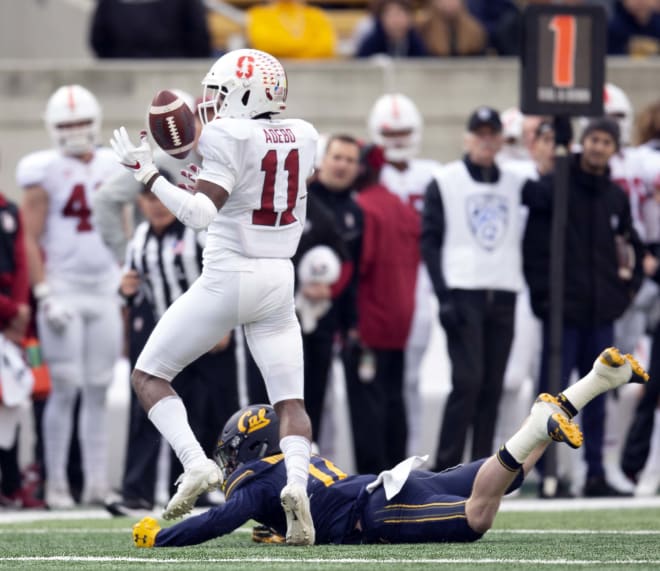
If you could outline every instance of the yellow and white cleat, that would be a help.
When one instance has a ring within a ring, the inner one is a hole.
[[[559,399],[547,393],[542,393],[537,397],[531,411],[530,419],[539,434],[543,431],[554,441],[559,442],[564,442],[573,448],[579,448],[583,443],[583,435],[578,425],[571,420],[572,415],[562,404]]]
[[[593,370],[598,376],[607,381],[610,389],[616,388],[627,383],[646,383],[649,379],[649,375],[634,357],[630,354],[622,355],[618,349],[614,347],[610,347],[601,352],[601,353],[594,363]]]

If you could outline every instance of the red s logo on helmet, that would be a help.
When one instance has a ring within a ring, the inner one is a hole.
[[[248,55],[245,55],[238,58],[237,65],[236,76],[239,78],[248,78],[252,77],[254,69],[254,65],[253,65],[255,61],[253,57]]]

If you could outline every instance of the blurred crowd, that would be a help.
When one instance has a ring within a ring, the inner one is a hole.
[[[268,52],[279,58],[308,59],[384,56],[394,58],[417,57],[457,57],[491,55],[513,56],[521,53],[523,10],[531,4],[603,5],[607,19],[607,51],[609,55],[647,57],[660,55],[660,8],[658,0],[426,0],[322,0],[310,4],[307,0],[270,0],[266,3],[238,0],[216,0],[212,4],[198,0],[156,0],[133,2],[122,0],[98,0],[90,27],[90,45],[99,58],[176,58],[217,56],[230,49],[250,47]]]

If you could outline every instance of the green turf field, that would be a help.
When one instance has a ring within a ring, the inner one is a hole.
[[[291,569],[297,571],[330,570],[379,571],[405,569],[443,569],[455,571],[480,570],[564,569],[577,570],[660,570],[660,507],[647,509],[617,509],[520,513],[516,512],[499,513],[495,528],[475,544],[444,544],[289,547],[278,545],[260,545],[250,542],[250,529],[246,527],[226,537],[197,547],[158,549],[138,549],[133,547],[130,532],[132,518],[60,520],[0,523],[0,569],[65,570],[190,569],[196,571],[223,569],[242,571]]]

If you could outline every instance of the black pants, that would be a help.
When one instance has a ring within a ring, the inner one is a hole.
[[[513,337],[516,294],[512,292],[485,290],[453,290],[453,296],[462,319],[461,324],[446,331],[448,352],[452,369],[452,387],[445,408],[435,462],[435,470],[440,471],[462,462],[468,429],[472,426],[472,441],[471,460],[489,456],[492,452],[494,434],[504,375]]]
[[[637,406],[633,420],[629,429],[622,455],[621,466],[623,472],[636,478],[645,466],[649,454],[654,424],[654,418],[656,409],[660,400],[660,325],[658,325],[653,333],[649,372],[650,378],[644,389],[643,395]]]
[[[323,407],[332,359],[332,350],[333,342],[332,335],[325,331],[315,332],[302,335],[304,360],[304,393],[305,407],[310,418],[312,426],[312,437],[315,442],[319,441]],[[248,390],[249,399],[251,404],[268,403],[268,398],[262,376],[248,349],[246,353]]]
[[[4,449],[0,448],[0,481],[1,479],[0,492],[5,496],[10,496],[16,492],[21,488],[21,475],[18,460],[18,429],[15,436],[13,445],[8,449]]]
[[[191,428],[208,456],[213,455],[220,432],[226,421],[238,408],[237,375],[234,340],[221,352],[205,354],[182,370],[172,381],[172,385],[182,399],[186,407]],[[125,499],[144,499],[150,504],[154,503],[157,464],[161,440],[161,435],[149,419],[135,393],[131,391],[129,426],[122,490]],[[150,317],[148,307],[138,307],[131,312],[129,335],[130,360],[132,368],[153,327],[153,321]],[[171,456],[170,487],[173,491],[173,481],[183,469],[173,452]],[[142,326],[137,331],[136,323]]]
[[[348,399],[351,419],[357,473],[378,473],[395,465],[406,457],[407,423],[403,395],[404,361],[404,350],[368,349],[355,345],[346,348],[343,355]],[[360,362],[365,356],[365,351],[370,351],[374,360],[374,375],[370,379],[360,375]]]

